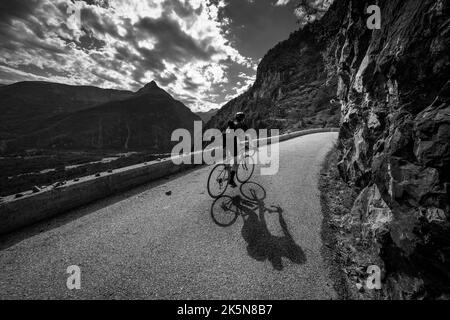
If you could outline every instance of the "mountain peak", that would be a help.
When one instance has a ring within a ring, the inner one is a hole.
[[[150,81],[152,82],[148,83],[143,87],[136,92],[139,94],[153,93],[156,91],[162,90],[155,81]]]
[[[159,88],[157,83],[154,80],[144,86],[144,88],[151,89],[155,88]]]

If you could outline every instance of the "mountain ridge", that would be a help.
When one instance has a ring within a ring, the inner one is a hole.
[[[211,109],[207,111],[201,111],[195,112],[202,120],[204,123],[208,123],[208,122],[220,109],[218,108],[216,109]]]
[[[104,89],[91,86],[73,86],[61,84],[42,82],[22,82],[10,85],[6,90],[0,88],[0,99],[3,103],[3,111],[8,116],[2,121],[13,120],[14,125],[9,124],[9,131],[15,132],[14,136],[2,134],[0,147],[3,153],[16,152],[22,150],[35,148],[52,149],[103,149],[128,150],[133,149],[158,151],[168,151],[171,145],[170,135],[173,130],[180,128],[192,129],[194,120],[201,120],[185,106],[152,81],[138,91],[134,92],[124,90]],[[16,111],[12,105],[5,107],[7,100],[16,102]],[[24,117],[23,111],[31,108],[31,117]],[[48,93],[55,95],[55,99],[43,99]],[[24,123],[32,123],[23,131]],[[27,101],[28,94],[34,97]],[[66,96],[74,91],[74,95]],[[25,86],[27,92],[22,92]],[[40,94],[35,94],[37,88]],[[86,96],[87,91],[90,95]]]

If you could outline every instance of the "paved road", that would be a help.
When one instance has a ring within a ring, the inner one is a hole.
[[[139,299],[336,299],[321,253],[321,226],[322,218],[317,184],[320,164],[336,139],[337,133],[321,133],[293,139],[280,144],[280,170],[276,176],[256,176],[252,181],[264,187],[267,197],[253,209],[246,209],[247,216],[238,218],[235,224],[227,228],[222,228],[214,224],[210,216],[212,201],[204,187],[211,167],[205,167],[152,183],[116,197],[109,198],[50,220],[0,238],[0,298]],[[78,265],[81,269],[81,290],[68,290],[66,286],[67,275],[66,270],[69,265]],[[282,214],[267,211],[274,205],[282,209]],[[239,195],[239,189],[227,192],[233,196]]]

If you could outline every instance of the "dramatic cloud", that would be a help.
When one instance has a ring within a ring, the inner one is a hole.
[[[0,83],[7,83],[28,80],[38,80],[135,90],[154,80],[170,93],[194,110],[203,110],[219,107],[229,99],[243,92],[254,81],[257,63],[268,49],[288,36],[295,28],[294,7],[287,5],[287,0],[260,0],[256,1],[228,0],[86,0],[82,1],[66,0],[1,0],[0,5]]]
[[[291,0],[276,0],[278,1],[274,4],[277,6],[280,6],[288,4],[290,1]]]

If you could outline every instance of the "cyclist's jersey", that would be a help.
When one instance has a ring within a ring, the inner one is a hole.
[[[248,128],[246,124],[242,122],[239,123],[234,121],[229,121],[228,124],[227,130],[232,129],[230,130],[235,130],[242,129],[244,132],[248,130]]]

